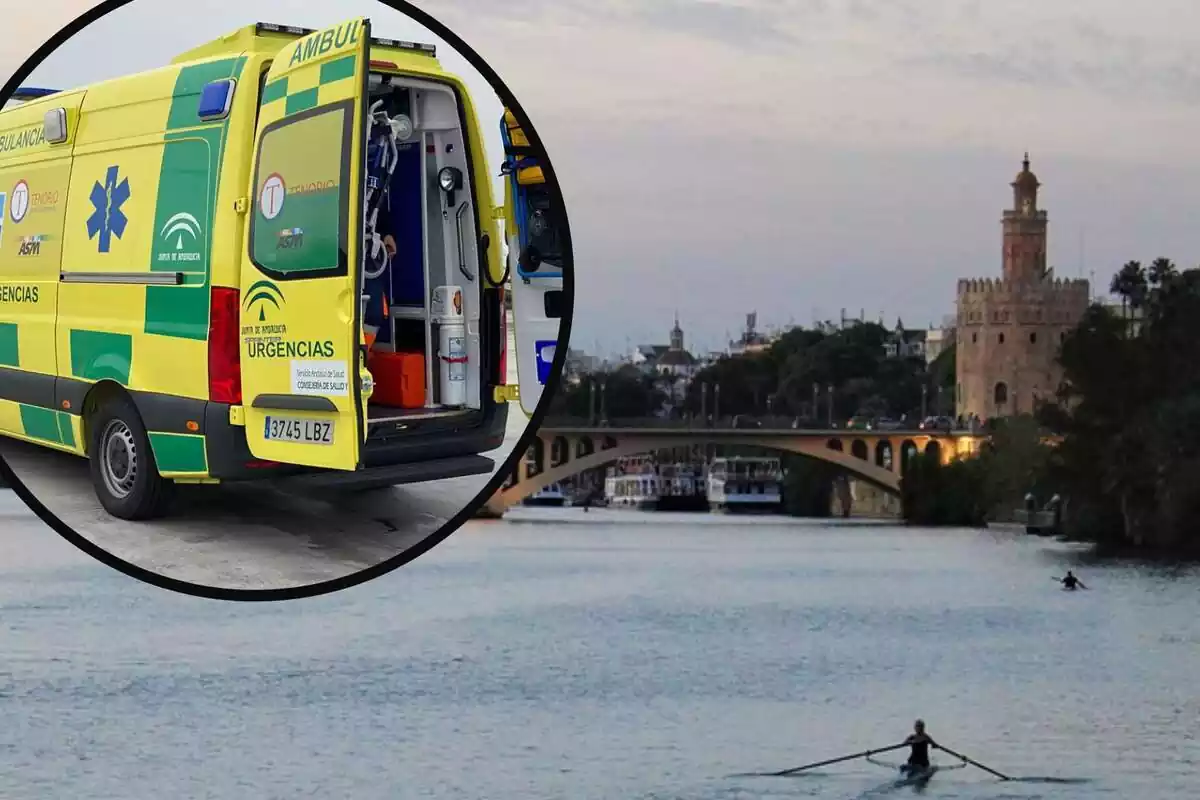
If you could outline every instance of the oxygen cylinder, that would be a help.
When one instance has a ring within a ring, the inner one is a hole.
[[[466,330],[462,288],[458,286],[441,286],[434,289],[431,305],[431,318],[439,327],[438,345],[439,377],[441,404],[445,406],[458,407],[466,405],[467,397],[468,354],[466,344]]]

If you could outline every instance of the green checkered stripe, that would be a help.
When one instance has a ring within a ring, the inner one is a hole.
[[[357,55],[348,55],[319,65],[319,74],[313,75],[316,70],[306,70],[302,68],[291,74],[268,83],[263,90],[261,106],[265,107],[281,101],[285,103],[285,117],[316,107],[321,104],[320,89],[354,78]],[[312,85],[311,77],[316,77],[316,86]]]

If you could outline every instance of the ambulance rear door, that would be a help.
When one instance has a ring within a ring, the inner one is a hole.
[[[355,18],[292,42],[277,54],[265,80],[257,130],[246,244],[241,271],[241,366],[248,448],[258,459],[351,471],[360,467],[367,399],[363,397],[360,285],[364,227],[363,209],[370,24],[366,18]]]
[[[534,157],[526,137],[513,113],[507,109],[500,128],[506,155],[504,170],[506,174],[506,237],[509,249],[513,320],[520,402],[525,414],[532,417],[551,374],[567,302],[564,290],[565,251],[559,227],[562,209],[554,207],[559,200],[545,180],[542,169]]]

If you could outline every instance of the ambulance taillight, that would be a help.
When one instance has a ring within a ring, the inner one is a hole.
[[[242,392],[240,366],[240,297],[238,289],[213,287],[211,291],[210,326],[208,342],[209,370],[209,401],[235,405],[242,404]]]

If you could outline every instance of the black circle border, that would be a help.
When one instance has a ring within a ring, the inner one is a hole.
[[[558,201],[557,215],[564,243],[564,290],[568,296],[568,309],[560,323],[555,356],[541,399],[513,451],[476,497],[436,531],[394,557],[344,577],[300,587],[272,589],[229,589],[206,586],[163,576],[112,555],[72,529],[37,499],[0,455],[0,475],[21,500],[49,527],[92,558],[139,581],[179,593],[207,599],[248,602],[263,602],[313,598],[358,586],[401,568],[436,547],[472,519],[515,470],[537,434],[562,381],[565,365],[575,309],[574,254],[565,202],[553,165],[528,115],[500,77],[475,50],[438,20],[405,0],[375,0],[406,15],[446,42],[485,78],[504,104],[519,120],[542,169],[547,184]],[[31,72],[55,50],[93,22],[136,0],[106,0],[78,16],[38,48],[0,89],[0,108]]]

